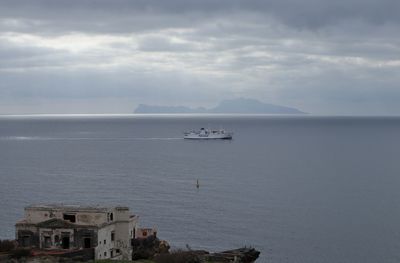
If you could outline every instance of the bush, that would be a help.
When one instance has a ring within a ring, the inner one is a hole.
[[[0,240],[0,252],[9,252],[15,248],[15,242],[10,240]]]
[[[154,259],[156,263],[200,263],[200,260],[198,256],[194,253],[190,251],[176,250],[168,254],[161,254],[157,255]]]
[[[152,250],[141,248],[143,249],[138,249],[133,252],[132,255],[132,260],[149,259],[150,257],[151,259],[154,254]]]
[[[17,259],[25,257],[28,257],[32,255],[32,254],[30,249],[20,248],[16,248],[18,249],[13,250],[11,253],[12,258],[16,258]]]

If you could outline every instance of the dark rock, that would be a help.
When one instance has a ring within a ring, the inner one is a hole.
[[[246,248],[242,248],[231,250],[215,253],[209,254],[211,255],[206,256],[206,260],[210,262],[230,262],[245,263],[249,263],[254,262],[259,256],[260,254],[261,253],[253,248],[248,248],[244,247]]]

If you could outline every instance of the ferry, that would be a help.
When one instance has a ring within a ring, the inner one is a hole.
[[[222,139],[231,140],[233,135],[233,133],[232,132],[228,132],[223,129],[218,130],[214,130],[202,128],[198,131],[193,131],[185,132],[184,135],[184,139],[198,139],[202,140],[213,139]]]

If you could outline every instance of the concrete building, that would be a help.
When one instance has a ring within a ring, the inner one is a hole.
[[[25,218],[16,223],[16,239],[21,247],[30,247],[43,250],[76,250],[94,248],[95,259],[131,259],[132,249],[131,245],[132,239],[136,238],[138,222],[138,216],[131,215],[128,207],[101,207],[58,205],[33,205],[25,208]]]
[[[140,228],[136,229],[136,239],[145,239],[151,236],[157,237],[157,230],[154,228]]]

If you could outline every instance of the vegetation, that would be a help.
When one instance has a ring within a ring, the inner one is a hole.
[[[0,240],[0,252],[9,252],[15,249],[16,245],[14,241],[8,240]]]
[[[30,249],[22,248],[17,248],[11,251],[11,257],[14,258],[18,259],[23,258],[29,257],[33,254],[32,253]]]
[[[160,254],[156,255],[154,259],[155,260],[143,260],[145,259],[131,261],[119,260],[112,260],[108,259],[102,260],[97,260],[93,262],[98,263],[133,263],[131,262],[140,263],[200,263],[200,260],[196,254],[190,251],[179,250],[175,250],[170,253]]]
[[[155,263],[154,261],[150,260],[137,260],[133,261],[121,260],[116,260],[107,259],[103,260],[97,260],[93,262],[100,263],[133,263],[131,262],[138,263]]]
[[[0,253],[5,253],[9,255],[9,257],[16,259],[25,258],[31,256],[32,254],[30,249],[22,248],[17,248],[17,245],[15,241],[11,240],[0,240]]]
[[[196,254],[191,251],[177,250],[175,250],[170,253],[166,254],[160,254],[155,257],[154,260],[157,263],[199,263],[201,262],[199,258]]]

